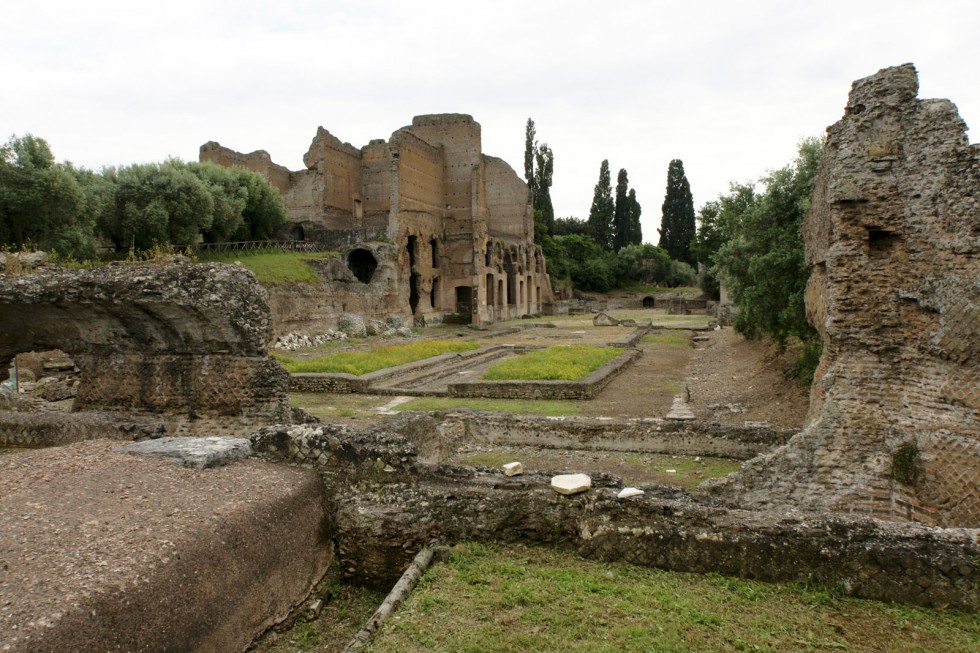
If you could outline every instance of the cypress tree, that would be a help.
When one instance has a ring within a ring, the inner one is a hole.
[[[595,187],[593,200],[588,221],[594,239],[603,249],[611,251],[613,247],[614,227],[613,222],[615,209],[612,195],[612,191],[608,160],[603,160],[600,167],[599,179]]]
[[[635,189],[630,189],[627,198],[627,224],[629,228],[629,235],[626,244],[640,245],[642,242],[642,229],[640,221],[641,208],[636,198]]]
[[[613,250],[617,252],[630,242],[630,226],[628,212],[629,208],[628,203],[628,177],[626,169],[621,169],[618,174],[615,197],[615,204],[613,224],[614,224],[614,243]]]
[[[547,144],[543,142],[535,151],[536,170],[534,172],[534,185],[533,210],[541,212],[542,220],[549,233],[553,233],[555,220],[554,211],[550,194],[550,189],[552,185],[553,171],[553,152]]]
[[[672,259],[694,265],[696,263],[690,251],[691,243],[696,234],[695,213],[689,183],[685,175],[682,161],[674,158],[669,165],[665,198],[662,208],[662,215],[659,246],[665,249]]]
[[[536,144],[535,138],[536,134],[535,122],[529,117],[526,124],[525,137],[524,172],[525,179],[532,194],[532,202],[535,191],[534,163]]]

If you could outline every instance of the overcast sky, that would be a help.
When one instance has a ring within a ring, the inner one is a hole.
[[[557,216],[587,217],[601,161],[609,159],[614,185],[618,169],[625,168],[643,210],[643,239],[656,244],[669,160],[682,159],[697,207],[727,190],[730,181],[750,181],[791,161],[800,138],[818,134],[841,117],[851,82],[888,66],[914,62],[920,74],[920,96],[953,99],[967,124],[980,124],[980,3],[973,1],[695,1],[411,1],[219,0],[9,2],[4,5],[0,63],[0,137],[32,133],[48,140],[57,158],[93,169],[175,157],[196,161],[199,146],[211,139],[238,151],[267,150],[276,162],[298,171],[318,125],[357,147],[390,134],[424,113],[469,113],[482,125],[484,153],[503,158],[522,176],[525,122],[530,116],[555,155],[553,199]]]

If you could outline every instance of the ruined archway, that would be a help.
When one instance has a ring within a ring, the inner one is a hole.
[[[161,413],[191,419],[211,417],[236,417],[267,422],[289,419],[286,401],[287,375],[266,350],[271,320],[265,294],[250,271],[240,266],[182,263],[165,265],[111,266],[94,270],[43,269],[21,276],[0,275],[0,369],[6,369],[13,357],[22,352],[58,349],[70,353],[81,379],[74,408]]]
[[[647,296],[642,299],[642,308],[655,308],[655,298],[651,296]]]
[[[373,253],[366,249],[359,248],[351,251],[347,257],[347,263],[348,267],[354,275],[361,283],[369,284],[378,266],[378,262]]]

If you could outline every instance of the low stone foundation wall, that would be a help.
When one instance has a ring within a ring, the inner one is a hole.
[[[449,384],[448,389],[449,397],[472,398],[535,399],[592,399],[614,378],[643,354],[639,349],[629,349],[580,381],[484,381]]]
[[[646,495],[626,500],[616,499],[615,481],[599,478],[593,490],[570,498],[548,489],[549,477],[541,475],[508,478],[499,473],[482,473],[469,468],[456,468],[413,485],[397,485],[364,491],[349,488],[338,493],[338,555],[345,570],[356,582],[377,586],[389,585],[409,562],[417,549],[434,538],[450,542],[465,538],[505,542],[536,543],[565,546],[586,557],[696,573],[714,572],[767,581],[808,581],[835,588],[848,595],[928,606],[980,610],[979,572],[980,544],[976,531],[964,529],[940,530],[825,514],[803,516],[734,510],[699,502],[680,493],[655,494],[649,487]]]
[[[164,433],[165,428],[162,422],[155,422],[134,420],[118,414],[100,412],[68,413],[52,411],[36,411],[32,412],[2,411],[0,415],[0,446],[31,448],[61,446],[86,440],[105,439],[131,440],[158,437]]]
[[[768,427],[736,427],[693,420],[671,420],[651,418],[610,421],[580,418],[533,417],[465,410],[441,413],[437,416],[440,432],[451,433],[463,431],[467,442],[551,448],[660,453],[693,456],[716,456],[746,460],[787,442],[797,431],[790,429],[775,429]]]
[[[679,489],[653,485],[645,486],[646,495],[622,500],[615,497],[622,480],[608,474],[592,474],[593,488],[582,495],[562,496],[549,489],[550,476],[537,472],[509,478],[496,469],[423,463],[420,450],[429,461],[440,461],[455,443],[468,437],[467,425],[460,418],[435,419],[419,414],[403,416],[360,435],[341,427],[265,429],[252,440],[256,449],[277,460],[296,461],[320,471],[336,509],[337,555],[346,575],[355,582],[377,587],[391,586],[419,548],[434,539],[450,542],[466,539],[543,544],[566,547],[584,556],[689,572],[715,572],[768,581],[806,580],[835,588],[849,595],[930,606],[980,610],[980,531],[973,529],[935,529],[822,512],[806,513],[736,509],[703,495],[688,494]]]

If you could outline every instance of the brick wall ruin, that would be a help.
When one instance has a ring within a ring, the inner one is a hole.
[[[47,267],[25,275],[0,275],[0,370],[6,371],[12,358],[20,352],[59,349],[69,354],[81,373],[75,408],[165,415],[177,421],[217,419],[229,426],[290,420],[286,395],[289,377],[266,351],[271,320],[265,294],[250,271],[241,266],[177,263],[165,265],[113,265],[88,271]]]
[[[543,304],[553,299],[542,250],[534,245],[533,222],[527,186],[505,161],[482,154],[481,126],[463,113],[416,116],[411,125],[395,131],[388,141],[377,139],[359,149],[338,139],[320,126],[304,158],[305,170],[292,172],[273,163],[264,151],[240,154],[211,141],[200,148],[200,160],[247,168],[262,173],[280,189],[289,217],[283,236],[316,241],[339,250],[356,278],[353,282],[334,276],[313,294],[329,295],[330,300],[310,298],[327,321],[349,311],[380,319],[392,314],[421,323],[437,323],[446,318],[477,325],[541,312]],[[351,256],[374,260],[377,271],[360,275]]]
[[[823,337],[824,351],[811,397],[811,423],[785,447],[750,464],[731,487],[740,498],[756,505],[787,503],[948,526],[980,527],[980,209],[980,145],[970,145],[956,107],[947,100],[917,100],[918,78],[913,65],[885,69],[853,84],[844,117],[830,128],[803,229],[810,277],[807,289],[807,311]]]

